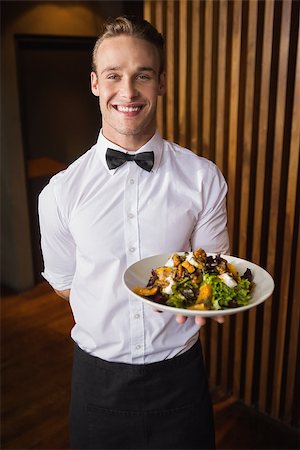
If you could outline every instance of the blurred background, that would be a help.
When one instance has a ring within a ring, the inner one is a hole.
[[[42,264],[37,216],[37,196],[52,175],[65,167],[94,144],[101,125],[97,99],[91,94],[89,84],[92,50],[102,23],[108,17],[123,14],[136,14],[149,20],[166,36],[167,94],[158,100],[158,128],[164,138],[174,141],[216,162],[228,181],[228,215],[232,254],[253,261],[268,270],[274,278],[276,287],[272,297],[256,309],[230,317],[222,327],[210,322],[200,332],[214,401],[218,429],[217,440],[218,448],[299,448],[299,358],[300,248],[299,232],[300,74],[299,0],[179,0],[151,1],[1,1],[1,210],[2,362],[2,448],[67,448],[67,406],[72,347],[69,336],[72,320],[68,306],[55,296],[41,278]]]

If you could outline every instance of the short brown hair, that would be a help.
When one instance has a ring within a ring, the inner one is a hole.
[[[122,35],[126,35],[143,39],[153,44],[158,50],[160,61],[160,74],[164,69],[164,54],[165,40],[161,33],[159,33],[155,27],[147,21],[135,16],[121,16],[114,19],[110,19],[104,23],[102,32],[96,42],[93,51],[92,70],[96,73],[96,57],[97,51],[100,45],[105,39]]]

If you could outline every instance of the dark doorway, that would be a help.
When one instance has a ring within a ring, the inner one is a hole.
[[[32,252],[36,281],[40,281],[43,266],[40,248],[40,239],[37,214],[37,199],[41,190],[48,182],[52,175],[65,167],[86,151],[95,143],[101,124],[101,118],[98,105],[98,100],[90,91],[91,56],[96,37],[72,37],[17,35],[16,42],[23,139],[27,172],[27,187],[30,212],[32,241]]]

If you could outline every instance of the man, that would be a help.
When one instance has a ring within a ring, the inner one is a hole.
[[[94,95],[98,96],[102,118],[102,126],[97,143],[66,170],[54,176],[40,196],[39,207],[43,253],[45,266],[44,276],[62,298],[69,299],[75,322],[71,335],[75,343],[70,418],[71,448],[92,449],[163,449],[214,448],[214,434],[211,404],[199,340],[199,328],[204,322],[203,317],[193,319],[155,311],[127,294],[122,283],[122,274],[129,265],[142,258],[156,254],[202,248],[209,252],[229,252],[225,200],[227,189],[223,176],[213,163],[175,144],[164,141],[156,130],[155,118],[157,97],[165,93],[165,78],[163,54],[164,40],[153,26],[141,19],[120,17],[107,24],[94,49],[91,88]]]

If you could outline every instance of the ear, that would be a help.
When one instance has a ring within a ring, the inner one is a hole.
[[[91,73],[91,89],[92,93],[96,96],[99,96],[99,92],[98,79],[97,75],[94,71],[92,72]]]
[[[165,94],[166,90],[166,74],[167,73],[163,72],[159,75],[159,82],[158,91],[158,95],[161,96]]]

